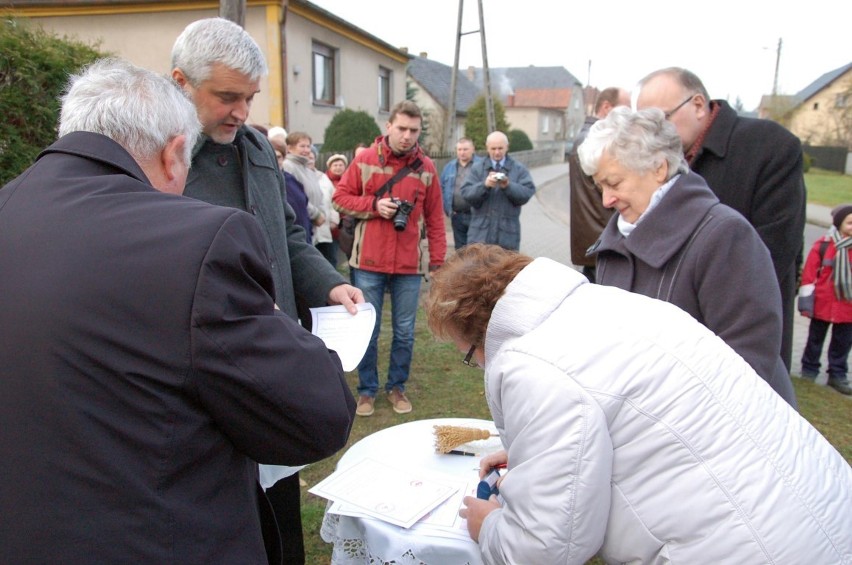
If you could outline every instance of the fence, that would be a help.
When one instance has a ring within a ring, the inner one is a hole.
[[[814,146],[804,145],[803,152],[812,158],[811,166],[823,169],[842,173],[849,174],[847,163],[849,152],[846,147],[823,146]]]
[[[523,151],[511,152],[511,158],[530,168],[562,162],[564,158],[561,148],[550,148],[546,149],[542,149]],[[437,170],[440,174],[447,162],[455,158],[455,153],[441,153],[429,155],[434,163]],[[316,167],[320,170],[325,171],[326,167],[325,165],[326,161],[335,152],[324,152],[319,155]],[[352,151],[339,153],[346,156],[350,163],[352,159]],[[486,152],[479,152],[480,155],[487,156]]]

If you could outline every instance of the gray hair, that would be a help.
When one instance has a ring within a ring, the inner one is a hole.
[[[223,18],[209,18],[196,21],[188,25],[176,40],[172,50],[172,68],[180,68],[192,86],[196,87],[209,78],[213,64],[218,64],[246,75],[254,82],[269,73],[261,48],[246,31],[235,23]]]
[[[186,135],[185,162],[188,168],[191,160],[191,151],[201,131],[195,107],[176,83],[169,79],[119,59],[109,58],[97,61],[70,79],[67,92],[62,98],[59,131],[60,137],[75,131],[93,132],[106,136],[118,143],[139,162],[155,158],[171,140],[180,135]]]
[[[653,171],[665,161],[668,162],[668,180],[676,174],[688,172],[688,167],[683,156],[681,139],[674,125],[665,119],[664,112],[656,108],[650,108],[634,112],[629,108],[621,106],[613,109],[606,118],[598,121],[591,127],[585,141],[578,147],[578,155],[582,169],[590,177],[597,172],[600,159],[605,152],[627,169],[639,173]]]

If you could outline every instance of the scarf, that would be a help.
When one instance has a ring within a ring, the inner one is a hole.
[[[342,177],[342,175],[335,174],[330,171],[326,171],[326,176],[331,180],[336,189],[336,187],[338,183]]]
[[[619,214],[617,221],[617,226],[620,233],[627,238],[648,213],[657,206],[664,196],[675,183],[681,175],[677,174],[667,181],[656,190],[652,195],[648,205],[643,213],[637,219],[635,223],[631,224],[625,220]]]
[[[852,246],[852,237],[843,237],[837,229],[832,226],[830,236],[836,250],[835,261],[833,270],[835,290],[835,294],[840,301],[852,301],[852,263],[849,250]]]
[[[718,104],[714,104],[711,100],[710,105],[711,112],[706,126],[696,139],[690,148],[685,154],[685,158],[689,165],[692,166],[703,144],[703,142],[713,123],[721,110],[721,106]]]

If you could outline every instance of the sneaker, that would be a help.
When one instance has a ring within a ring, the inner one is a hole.
[[[852,395],[852,387],[847,381],[835,380],[829,379],[828,385],[844,395]]]
[[[374,397],[366,395],[360,395],[358,401],[356,411],[356,415],[366,417],[373,415],[374,411]]]
[[[412,405],[403,392],[399,388],[395,387],[388,392],[388,399],[392,405],[395,412],[399,414],[404,414],[412,412]]]
[[[813,382],[817,379],[818,375],[818,373],[813,373],[802,370],[801,373],[801,377],[810,381]]]

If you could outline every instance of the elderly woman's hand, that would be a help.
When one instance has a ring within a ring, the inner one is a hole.
[[[508,456],[506,450],[500,450],[483,457],[480,461],[480,467],[479,471],[480,479],[484,478],[493,468],[505,467],[508,463]]]
[[[467,525],[470,536],[474,541],[478,541],[482,523],[489,513],[502,507],[497,500],[496,495],[492,495],[488,500],[484,500],[470,496],[466,496],[463,500],[464,507],[460,508],[459,515],[467,521]]]

